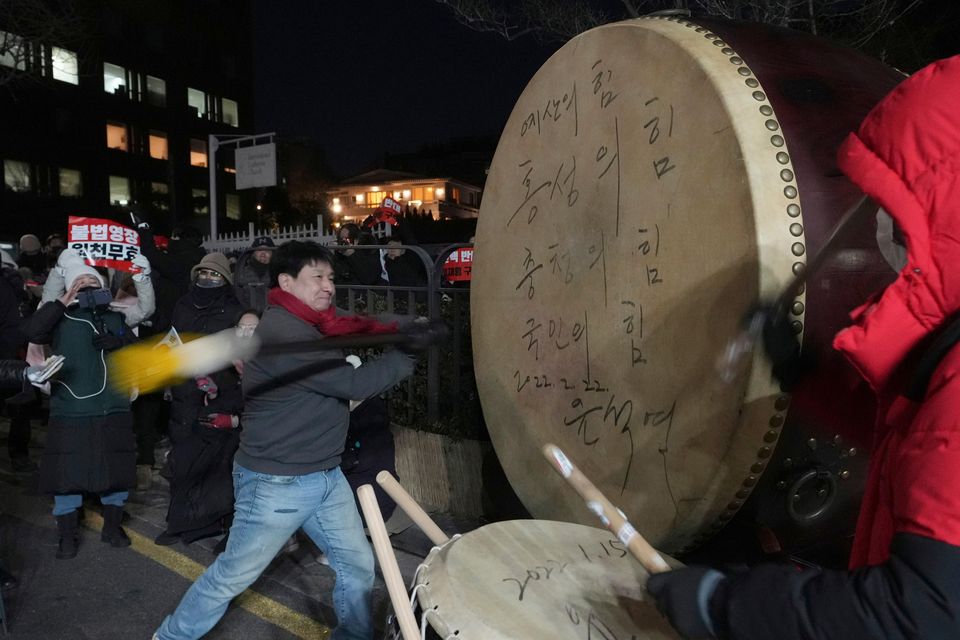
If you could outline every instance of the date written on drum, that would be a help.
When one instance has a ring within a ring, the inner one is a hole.
[[[562,563],[556,560],[550,559],[545,561],[544,565],[539,565],[527,570],[522,578],[508,577],[501,580],[502,582],[515,584],[518,591],[518,601],[523,601],[527,587],[532,583],[541,582],[550,580],[552,576],[562,573],[568,565],[568,563]]]
[[[588,543],[585,547],[582,543],[577,545],[582,555],[588,562],[592,563],[596,560],[600,561],[613,560],[617,560],[626,556],[628,552],[624,545],[618,539],[612,538],[604,542],[598,544],[594,543]]]

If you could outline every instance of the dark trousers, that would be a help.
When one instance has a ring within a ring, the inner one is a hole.
[[[11,459],[24,458],[28,457],[31,434],[30,418],[40,404],[37,400],[21,404],[7,404],[7,411],[10,421],[10,426],[8,440],[8,454]]]
[[[170,414],[170,402],[164,400],[162,393],[153,393],[143,395],[137,398],[132,405],[132,409],[137,448],[137,465],[152,465],[156,462],[154,453],[157,443],[162,435],[166,430]]]

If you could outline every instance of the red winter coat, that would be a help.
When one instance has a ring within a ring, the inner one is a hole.
[[[893,217],[906,239],[908,263],[894,283],[851,315],[854,325],[838,333],[833,346],[843,353],[876,394],[878,403],[870,471],[848,571],[798,570],[792,566],[766,564],[721,580],[709,600],[710,617],[718,637],[736,640],[957,640],[960,636],[960,347],[952,346],[960,336],[960,60],[959,56],[933,64],[903,82],[872,110],[856,134],[851,134],[839,150],[839,165],[849,178]],[[919,393],[915,386],[920,371],[930,371],[929,382]]]
[[[877,301],[855,312],[855,325],[837,334],[833,346],[845,354],[877,394],[879,406],[870,471],[851,558],[851,568],[882,563],[887,559],[895,532],[912,533],[960,546],[960,377],[960,349],[950,352],[931,378],[926,398],[919,404],[903,398],[903,380],[896,367],[928,337],[960,311],[960,80],[960,56],[933,64],[902,84],[873,109],[856,134],[851,134],[840,149],[838,162],[845,174],[893,217],[907,240],[908,264]]]

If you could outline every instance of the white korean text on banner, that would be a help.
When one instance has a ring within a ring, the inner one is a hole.
[[[448,257],[443,266],[443,272],[446,279],[451,282],[466,281],[470,281],[472,276],[472,260],[474,251],[473,247],[455,249]]]
[[[131,262],[140,252],[139,246],[140,242],[139,235],[136,230],[111,220],[78,216],[70,216],[68,222],[68,247],[77,251],[84,260],[93,265],[106,267],[128,272],[136,271]]]

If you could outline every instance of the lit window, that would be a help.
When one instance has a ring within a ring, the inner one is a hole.
[[[129,204],[131,198],[130,189],[130,182],[128,178],[119,176],[109,176],[109,192],[110,204],[115,205],[125,206]]]
[[[30,192],[32,184],[30,165],[26,162],[14,160],[4,160],[4,178],[5,188],[10,191],[17,192]]]
[[[240,198],[238,194],[232,194],[228,193],[225,197],[226,215],[227,218],[236,220],[240,220],[241,216],[240,203]]]
[[[405,199],[409,200],[411,197],[411,191],[410,189],[407,189],[403,190],[402,195],[403,199]]]
[[[149,154],[151,158],[162,160],[168,160],[168,145],[167,136],[165,133],[157,131],[150,131],[148,136],[149,148]]]
[[[206,96],[204,92],[199,90],[187,87],[188,106],[196,109],[198,117],[205,117],[207,109],[206,108]]]
[[[460,190],[457,186],[452,188],[451,198],[453,202],[458,203],[460,202]]]
[[[78,84],[78,61],[76,53],[59,47],[52,47],[52,71],[54,79],[69,83],[74,85]]]
[[[59,168],[59,193],[61,197],[78,197],[82,196],[82,188],[81,171],[73,169]]]
[[[113,122],[108,122],[106,126],[106,131],[107,145],[109,149],[114,149],[124,151],[128,151],[127,132],[126,124]]]
[[[203,189],[192,189],[192,207],[194,215],[199,216],[209,215],[209,211],[208,192]]]
[[[381,191],[371,191],[366,194],[367,204],[368,207],[375,207],[379,205],[383,200],[386,194]]]
[[[151,198],[151,203],[154,209],[161,211],[169,211],[169,188],[167,183],[161,182],[151,182],[150,192]]]
[[[207,167],[207,145],[206,141],[198,139],[190,139],[190,165],[198,167]]]
[[[355,197],[355,201],[357,205],[363,205],[365,201],[365,198],[363,194],[356,194]]]
[[[24,42],[22,37],[0,30],[0,65],[16,69],[21,71],[26,69],[26,62],[28,55],[28,45]]]
[[[397,190],[398,191],[393,191],[393,199],[396,200],[400,200],[401,198],[401,191]]]
[[[166,103],[166,84],[164,80],[159,78],[147,75],[146,78],[147,99],[148,103],[155,106],[164,107]]]
[[[445,191],[443,187],[439,187],[435,189],[436,199],[439,200],[443,200],[444,198]]]
[[[123,67],[109,63],[104,62],[104,72],[103,76],[104,82],[104,91],[109,94],[125,94],[127,89],[126,84],[126,72]]]
[[[231,99],[223,98],[222,101],[222,122],[233,127],[239,127],[238,106],[237,102]]]

